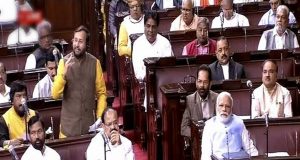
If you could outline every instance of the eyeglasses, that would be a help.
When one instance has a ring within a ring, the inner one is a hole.
[[[182,8],[181,11],[184,12],[188,13],[192,12],[192,9]]]
[[[129,6],[130,9],[134,9],[135,8],[139,9],[141,6],[139,5],[132,5],[134,6]]]

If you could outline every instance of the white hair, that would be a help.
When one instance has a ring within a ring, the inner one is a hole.
[[[194,4],[194,0],[182,0],[182,4],[181,7],[183,7],[183,4],[187,2],[187,1],[191,1],[193,7],[195,7]]]
[[[286,13],[288,20],[289,18],[289,11],[290,13],[289,8],[285,5],[279,5],[277,8],[276,13],[282,10],[283,11]]]
[[[39,35],[40,35],[41,31],[44,29],[49,30],[47,31],[51,32],[52,27],[50,23],[48,21],[44,20],[38,24],[36,28]]]
[[[225,96],[226,96],[230,99],[231,103],[231,109],[233,106],[233,99],[230,93],[225,91],[224,91],[220,93],[219,94],[216,100],[216,107],[218,107],[219,103],[219,102],[221,99],[222,98]]]

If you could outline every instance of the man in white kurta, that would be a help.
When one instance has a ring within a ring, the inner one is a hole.
[[[112,108],[106,108],[103,112],[101,118],[102,122],[103,122],[101,130],[92,140],[87,149],[86,154],[86,159],[89,160],[134,160],[134,156],[132,148],[132,144],[131,141],[121,135],[120,135],[118,123],[118,116],[116,110]]]
[[[240,27],[249,26],[249,22],[247,18],[245,16],[235,12],[234,10],[233,12],[233,1],[231,0],[223,0],[221,3],[221,8],[222,12],[218,16],[213,19],[211,28],[219,28],[236,27]]]
[[[222,154],[245,151],[251,156],[257,156],[258,152],[252,141],[248,132],[244,124],[242,119],[232,113],[233,101],[230,93],[226,92],[221,92],[217,98],[216,105],[216,109],[217,115],[207,121],[206,121],[203,133],[202,140],[202,151],[201,160],[211,160],[211,155],[213,155],[220,159],[223,158]]]
[[[266,116],[267,115],[271,118],[293,117],[292,116],[292,111],[291,107],[292,101],[290,93],[287,89],[276,82],[277,80],[278,67],[274,61],[270,60],[266,60],[263,64],[262,79],[263,83],[260,87],[256,88],[253,92],[252,103],[252,118],[262,118]]]
[[[271,9],[264,14],[259,22],[258,26],[259,25],[274,25],[276,21],[276,12],[277,8],[281,3],[281,1],[279,0],[269,0],[269,3],[271,7]],[[289,24],[292,24],[297,23],[296,20],[295,16],[294,15],[292,12],[289,12]]]
[[[260,39],[258,46],[258,50],[263,50],[284,49],[290,49],[297,48],[300,46],[299,45],[296,34],[294,32],[287,28],[289,24],[289,20],[288,16],[290,12],[288,8],[284,5],[280,5],[277,9],[276,14],[276,23],[274,28],[269,30],[264,31]]]
[[[30,140],[31,145],[29,146],[23,155],[21,159],[22,160],[60,160],[60,156],[56,151],[45,145],[45,128],[44,123],[40,120],[39,116],[32,116],[28,122],[28,129]]]
[[[30,43],[37,42],[38,40],[38,34],[36,30],[32,28],[29,27],[27,28],[20,27],[16,29],[11,33],[9,35],[7,41],[7,45],[13,45],[19,43]]]
[[[182,2],[181,13],[171,24],[171,26],[170,31],[187,30],[195,30],[197,27],[198,22],[199,18],[195,13],[194,15],[193,9],[194,5],[192,0],[183,0]]]

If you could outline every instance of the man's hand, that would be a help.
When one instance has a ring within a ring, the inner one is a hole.
[[[120,135],[118,131],[114,129],[112,130],[111,131],[110,136],[110,140],[112,144],[113,145],[117,144],[120,145],[121,144]]]
[[[64,66],[64,76],[63,76],[65,80],[66,73],[67,75],[68,68],[72,66],[72,65],[75,63],[70,61],[73,59],[73,55],[71,55],[66,62]]]
[[[23,143],[23,139],[21,138],[17,139],[15,139],[9,140],[9,145],[11,145],[15,146],[19,145]]]

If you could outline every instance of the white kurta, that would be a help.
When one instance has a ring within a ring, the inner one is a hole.
[[[19,40],[20,43],[28,43],[37,42],[38,40],[38,35],[37,31],[31,28],[30,28],[28,33],[25,33],[24,28],[23,30],[20,26],[19,29],[14,30],[13,32],[9,34],[7,41],[7,45],[10,45],[17,44]]]
[[[53,85],[53,83],[49,75],[48,74],[36,84],[34,89],[32,98],[38,98],[51,97],[51,92],[52,94],[51,90]]]
[[[10,90],[10,86],[9,88],[6,84],[5,87],[5,93],[4,94],[0,94],[0,103],[5,103],[10,101],[10,95],[9,94]]]
[[[45,150],[43,154],[39,150],[35,149],[32,145],[30,145],[23,155],[21,159],[22,160],[59,160],[61,159],[59,154],[54,150],[47,146],[45,146]]]
[[[216,17],[213,19],[211,28],[222,28],[221,24],[221,20],[222,18],[224,19],[223,28],[230,27],[240,27],[249,26],[249,22],[247,18],[245,16],[235,12],[234,13],[230,20],[228,20],[224,18],[223,17],[223,13],[219,13],[221,14],[217,17]]]
[[[126,138],[120,135],[121,140],[122,144],[121,145],[113,146],[110,142],[109,140],[107,144],[106,145],[106,160],[134,160],[134,156],[132,147],[132,143]],[[91,142],[88,147],[86,152],[87,160],[104,160],[104,141],[101,134],[103,133],[99,132],[91,141]]]

